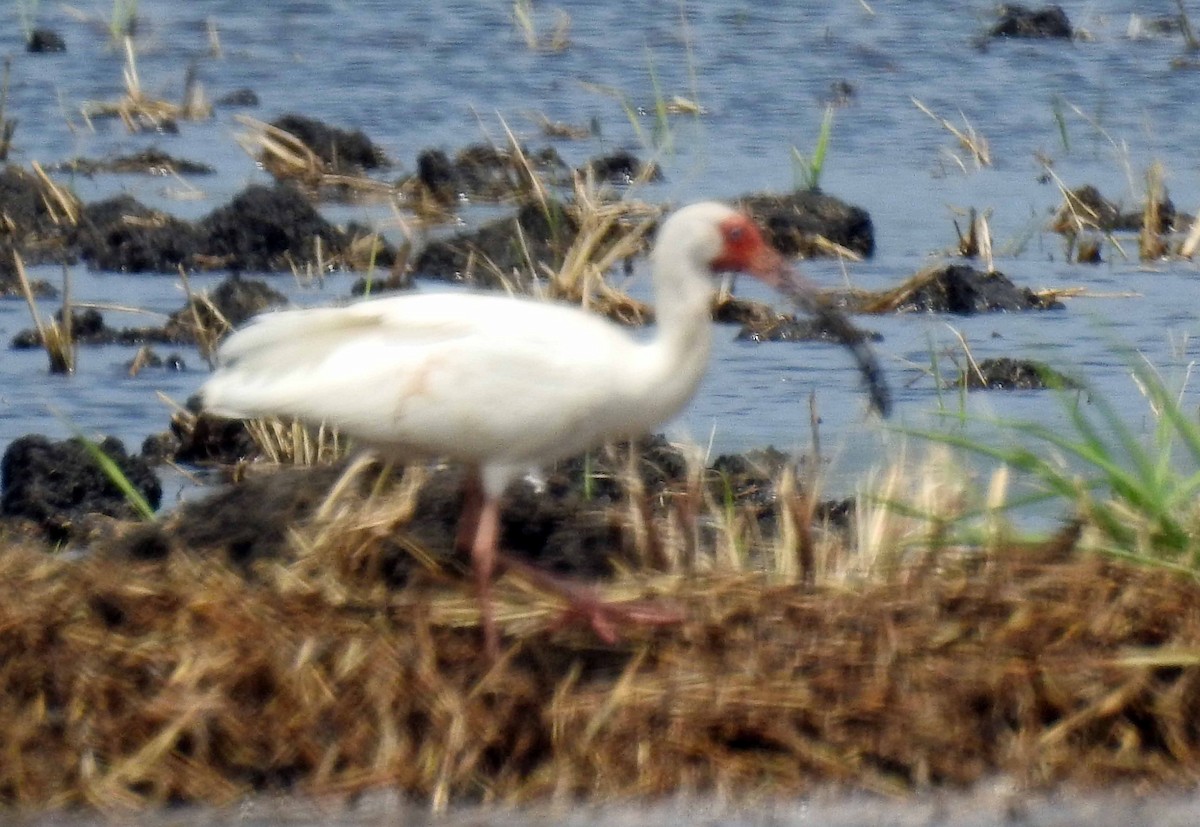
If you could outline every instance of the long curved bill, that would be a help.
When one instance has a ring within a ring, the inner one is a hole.
[[[892,406],[891,393],[880,365],[866,333],[856,327],[844,313],[822,297],[816,286],[805,278],[777,251],[768,245],[762,245],[751,257],[747,271],[791,300],[794,306],[814,317],[818,325],[841,344],[850,350],[861,373],[869,395],[871,407],[883,417],[889,416]]]

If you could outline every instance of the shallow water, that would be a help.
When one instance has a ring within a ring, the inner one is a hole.
[[[1066,265],[1062,240],[1043,229],[1062,196],[1053,184],[1039,183],[1039,153],[1069,187],[1092,182],[1108,197],[1135,208],[1149,162],[1162,161],[1171,197],[1183,212],[1200,209],[1194,69],[1172,70],[1169,61],[1184,54],[1180,36],[1130,37],[1132,15],[1155,15],[1164,4],[1103,1],[1066,5],[1074,25],[1090,35],[1072,42],[976,41],[990,21],[989,6],[948,15],[944,4],[916,0],[826,4],[687,4],[686,26],[677,3],[561,2],[572,21],[569,48],[559,54],[529,51],[513,26],[509,2],[428,4],[401,10],[386,2],[303,2],[267,6],[229,2],[141,3],[137,68],[147,91],[176,98],[192,59],[213,98],[248,85],[263,101],[251,114],[266,121],[291,110],[369,134],[407,170],[421,148],[503,139],[502,118],[533,146],[543,145],[531,116],[601,127],[597,138],[555,145],[572,163],[620,146],[658,157],[667,179],[638,193],[643,199],[678,202],[792,187],[791,146],[810,150],[833,82],[848,81],[856,91],[851,103],[838,109],[823,181],[825,191],[868,209],[876,227],[878,255],[862,263],[808,262],[805,271],[826,285],[893,286],[955,244],[952,220],[968,207],[990,212],[999,268],[1024,287],[1082,287],[1103,297],[1070,299],[1064,312],[955,317],[916,315],[862,319],[885,336],[878,346],[898,403],[894,424],[922,428],[947,410],[1062,421],[1061,400],[1049,393],[940,394],[930,373],[934,355],[947,375],[952,358],[963,363],[957,330],[977,359],[998,355],[1039,358],[1086,380],[1141,428],[1147,408],[1128,376],[1130,346],[1176,381],[1197,356],[1197,270],[1190,262],[1143,266],[1106,246],[1104,266]],[[115,122],[84,123],[80,104],[119,97],[123,56],[94,25],[43,3],[37,22],[57,28],[68,40],[66,55],[24,54],[16,24],[3,28],[13,63],[8,115],[19,119],[13,161],[26,164],[131,152],[151,145],[217,167],[218,174],[187,181],[119,175],[69,180],[88,201],[121,191],[184,217],[197,218],[264,174],[237,145],[231,109],[204,123],[182,123],[180,136],[129,135]],[[721,452],[765,446],[804,450],[810,443],[809,396],[815,393],[823,452],[832,459],[832,487],[844,489],[904,438],[867,416],[857,377],[846,355],[832,346],[735,343],[733,328],[721,328],[713,368],[695,402],[667,432]],[[24,432],[66,435],[71,427],[120,436],[134,450],[145,436],[164,429],[169,412],[158,393],[183,402],[208,372],[195,352],[183,352],[188,370],[124,375],[134,348],[108,347],[82,351],[78,374],[49,377],[42,353],[5,350],[0,358],[0,450]],[[74,297],[168,313],[184,303],[175,277],[85,272],[71,273]],[[655,83],[664,95],[698,100],[706,114],[671,118],[669,147],[644,146],[638,136],[653,133]],[[913,96],[960,127],[968,123],[988,140],[994,165],[977,170],[949,133],[912,105]],[[301,286],[287,273],[265,278],[305,304],[344,298],[353,277],[333,274],[319,286]],[[394,240],[402,237],[389,207],[326,207],[328,216],[380,225]],[[30,323],[22,300],[0,300],[0,341]],[[633,124],[608,86],[647,112]],[[146,324],[145,317],[105,313],[110,326]],[[220,33],[221,57],[208,56],[208,23]],[[1200,394],[1195,381],[1185,390],[1185,407],[1195,410]],[[537,20],[548,31],[553,5],[539,4]],[[194,286],[213,285],[223,274],[196,276]],[[31,275],[59,281],[56,268],[40,268]]]

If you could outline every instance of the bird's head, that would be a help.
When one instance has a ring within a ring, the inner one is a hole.
[[[759,227],[749,216],[724,204],[716,202],[701,202],[684,207],[672,214],[662,226],[656,248],[673,254],[690,256],[696,269],[712,273],[729,272],[745,272],[776,288],[791,280],[792,271],[784,257],[765,240]]]
[[[803,278],[776,249],[765,240],[759,226],[746,214],[718,202],[701,202],[681,208],[664,221],[654,248],[655,269],[660,291],[710,296],[712,274],[732,271],[750,274],[786,296],[799,308],[812,314],[826,332],[851,350],[867,383],[873,408],[886,416],[890,408],[890,393],[866,335],[856,328],[837,308],[822,298],[815,286]]]

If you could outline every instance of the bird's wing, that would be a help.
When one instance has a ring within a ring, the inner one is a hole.
[[[342,308],[302,310],[268,314],[231,336],[219,351],[221,366],[202,391],[206,407],[229,416],[289,415],[308,421],[333,423],[353,437],[402,453],[443,454],[469,460],[540,461],[581,449],[618,428],[629,418],[621,403],[622,373],[636,363],[638,345],[622,330],[600,318],[553,304],[469,294],[427,294],[369,301]]]

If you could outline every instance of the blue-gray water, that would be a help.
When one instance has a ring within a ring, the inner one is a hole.
[[[1149,421],[1120,347],[1135,347],[1169,377],[1180,380],[1197,353],[1198,272],[1191,262],[1142,265],[1107,245],[1103,266],[1064,264],[1064,244],[1044,228],[1061,197],[1056,185],[1041,182],[1043,158],[1069,187],[1091,182],[1109,197],[1136,209],[1149,163],[1162,161],[1171,198],[1183,212],[1200,209],[1195,92],[1197,70],[1170,67],[1185,52],[1179,34],[1134,38],[1142,18],[1173,11],[1174,4],[1101,0],[1063,5],[1085,37],[1061,41],[978,41],[994,13],[991,3],[947,5],[919,0],[796,4],[577,2],[535,4],[536,21],[548,33],[556,7],[571,15],[570,46],[560,53],[531,52],[516,29],[508,1],[395,4],[387,2],[139,3],[138,70],[147,93],[176,99],[192,59],[212,97],[248,85],[263,101],[252,114],[266,121],[291,110],[368,133],[406,170],[421,149],[503,139],[502,119],[532,146],[544,144],[532,116],[601,127],[598,138],[555,145],[573,163],[620,146],[658,157],[666,182],[643,188],[640,198],[676,203],[793,186],[792,147],[811,151],[832,84],[846,80],[856,92],[837,112],[822,188],[871,212],[877,236],[878,255],[862,263],[808,262],[805,271],[827,285],[891,287],[956,244],[952,220],[970,207],[989,212],[999,268],[1024,287],[1085,289],[1099,297],[1069,299],[1066,312],[955,317],[915,315],[863,319],[885,336],[878,348],[898,400],[895,424],[923,428],[939,408],[957,409],[955,394],[939,397],[930,371],[933,354],[947,373],[962,334],[977,359],[999,354],[1039,358],[1086,379],[1138,427]],[[176,179],[114,176],[64,178],[88,201],[120,191],[187,218],[198,217],[265,175],[237,145],[233,111],[219,110],[211,121],[182,124],[179,136],[130,135],[115,121],[84,122],[81,104],[120,97],[123,57],[97,25],[110,4],[79,7],[97,18],[82,22],[55,4],[40,4],[37,22],[60,29],[69,44],[67,54],[35,56],[23,52],[14,9],[0,39],[13,59],[8,116],[19,119],[13,161],[24,164],[131,152],[149,145],[217,167],[218,175],[190,179],[194,193]],[[830,346],[736,343],[726,327],[708,380],[687,413],[667,431],[722,452],[768,445],[804,449],[810,441],[808,397],[815,390],[822,421],[822,442],[841,487],[882,458],[881,448],[901,441],[867,416],[856,373],[843,352]],[[116,434],[134,446],[168,422],[159,391],[181,402],[202,383],[207,370],[195,353],[184,351],[188,372],[124,375],[133,348],[83,349],[76,376],[49,376],[42,353],[5,350],[0,357],[0,450],[24,432],[69,433],[52,408],[86,432]],[[71,286],[75,299],[124,304],[165,314],[183,304],[176,277],[74,271]],[[666,99],[677,95],[699,102],[705,114],[672,116],[669,148],[644,147],[612,88],[645,111],[637,128],[652,134],[655,84]],[[972,394],[968,411],[1062,422],[1061,402],[1051,393]],[[913,105],[914,97],[962,129],[969,125],[988,140],[993,165],[979,170],[950,134]],[[333,274],[319,287],[300,287],[289,273],[266,277],[305,304],[345,297],[352,277]],[[392,209],[377,205],[326,208],[333,220],[357,219],[401,238]],[[24,301],[0,300],[0,342],[30,324]],[[145,317],[107,313],[110,325],[146,324]],[[220,36],[221,56],[209,55],[209,25]],[[59,282],[57,268],[37,268],[31,275]],[[1193,411],[1200,394],[1194,381],[1183,397]],[[223,274],[194,277],[193,286],[213,285]],[[468,209],[468,220],[494,212]]]

